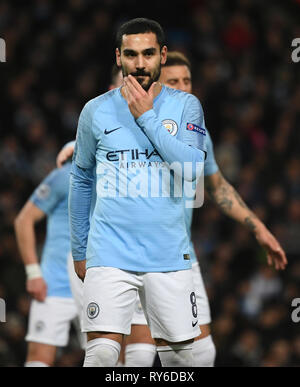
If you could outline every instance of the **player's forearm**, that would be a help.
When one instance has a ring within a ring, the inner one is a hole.
[[[15,229],[16,238],[21,257],[24,265],[35,264],[39,262],[38,257],[36,251],[36,241],[34,227],[34,222],[30,219],[29,219],[22,215],[19,215],[15,221],[14,225]]]
[[[137,119],[137,123],[143,130],[161,156],[168,164],[177,163],[180,165],[180,170],[185,180],[192,181],[201,175],[204,165],[205,154],[203,151],[190,146],[178,140],[172,136],[163,128],[154,111],[151,109]],[[192,168],[183,168],[189,164]]]
[[[80,169],[73,161],[70,180],[69,201],[69,217],[70,221],[71,243],[73,259],[76,261],[84,260],[85,259],[88,234],[90,225],[89,220],[90,211],[92,195],[93,179],[93,174],[92,170],[86,170]]]
[[[218,172],[211,178],[209,177],[205,179],[205,188],[211,199],[220,209],[223,213],[247,227],[251,232],[256,233],[258,229],[264,227],[263,223],[259,220],[257,216],[251,211],[235,189],[232,185],[227,182],[220,172]]]

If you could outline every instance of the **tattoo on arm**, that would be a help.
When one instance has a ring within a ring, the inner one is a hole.
[[[223,212],[228,213],[232,208],[233,204],[232,197],[232,193],[230,192],[232,188],[225,180],[221,174],[220,172],[217,177],[217,181],[214,185],[208,181],[206,185],[206,189],[209,195],[213,202],[214,202],[220,207]]]
[[[254,224],[252,219],[254,218],[250,216],[249,216],[247,217],[246,217],[244,221],[245,223],[245,224],[249,230],[253,232],[256,228],[255,224]]]
[[[233,193],[237,201],[241,207],[246,208],[247,208],[247,206],[244,201],[243,201],[241,197],[236,190],[233,189]]]
[[[238,193],[231,184],[228,183],[226,179],[222,175],[219,171],[216,177],[212,180],[207,179],[205,187],[212,201],[216,203],[224,213],[233,218],[237,220],[237,215],[242,209],[246,211],[246,216],[244,219],[239,217],[239,221],[245,224],[249,230],[254,231],[256,227],[254,220],[257,219],[256,215],[251,211]]]

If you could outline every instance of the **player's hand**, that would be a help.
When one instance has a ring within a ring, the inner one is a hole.
[[[284,270],[288,262],[285,253],[277,239],[273,235],[266,227],[262,227],[257,230],[255,235],[258,242],[265,250],[267,255],[267,261],[270,266],[274,265],[276,270]]]
[[[86,274],[86,260],[81,260],[83,261],[74,261],[74,268],[77,275],[83,282]]]
[[[38,278],[36,278],[27,280],[26,284],[26,288],[29,294],[36,300],[42,303],[45,299],[47,294],[47,287],[46,283],[42,277]]]
[[[56,164],[58,168],[61,168],[64,163],[68,160],[68,158],[72,157],[72,156],[74,152],[74,148],[73,144],[62,149],[58,154],[56,160]]]
[[[149,110],[153,108],[154,93],[154,89],[156,82],[152,83],[147,93],[138,82],[132,75],[127,75],[129,76],[124,78],[124,91],[126,99],[128,103],[129,110],[136,119]]]

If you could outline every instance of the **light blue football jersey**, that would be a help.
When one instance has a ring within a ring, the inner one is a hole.
[[[206,145],[207,157],[204,164],[204,177],[209,176],[217,172],[219,169],[215,159],[212,140],[208,130],[206,130]],[[185,222],[187,230],[190,240],[190,252],[191,262],[193,263],[197,261],[197,258],[192,240],[191,229],[192,224],[193,208],[189,208],[185,207],[184,210],[185,218]]]
[[[120,89],[114,89],[88,102],[81,113],[79,120],[70,181],[69,211],[70,217],[72,253],[74,260],[87,259],[87,268],[98,266],[108,266],[138,272],[172,271],[191,269],[190,252],[190,240],[185,223],[183,197],[175,193],[180,180],[194,181],[202,170],[195,167],[204,164],[206,136],[206,132],[203,111],[200,103],[195,96],[163,86],[161,91],[154,101],[153,108],[135,120],[129,110],[127,102],[122,95]],[[161,172],[167,170],[166,163],[182,166],[183,179],[178,178],[178,169],[174,168],[175,172],[170,174],[170,195],[160,196],[153,195],[153,185],[162,186],[165,182]],[[96,165],[97,193],[95,208],[90,223],[89,216],[91,208],[93,177],[93,169]],[[192,167],[187,173],[183,167],[186,162]],[[128,183],[125,188],[122,183]],[[141,188],[145,183],[146,189]]]
[[[43,249],[41,261],[41,268],[43,276],[47,284],[47,296],[64,297],[72,297],[67,268],[67,258],[71,250],[68,211],[68,202],[69,182],[71,163],[67,162],[62,168],[53,170],[41,183],[30,197],[30,201],[34,204],[47,215],[47,226],[45,243]]]

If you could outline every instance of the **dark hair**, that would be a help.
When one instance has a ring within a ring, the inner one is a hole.
[[[123,35],[140,34],[152,32],[156,35],[158,43],[161,49],[165,44],[165,35],[163,30],[159,23],[153,20],[145,18],[135,18],[125,23],[121,26],[117,32],[116,37],[116,47],[120,50],[121,48]]]
[[[187,57],[182,53],[177,51],[169,51],[167,54],[167,58],[166,63],[161,67],[180,66],[186,65],[191,72],[191,64]]]

